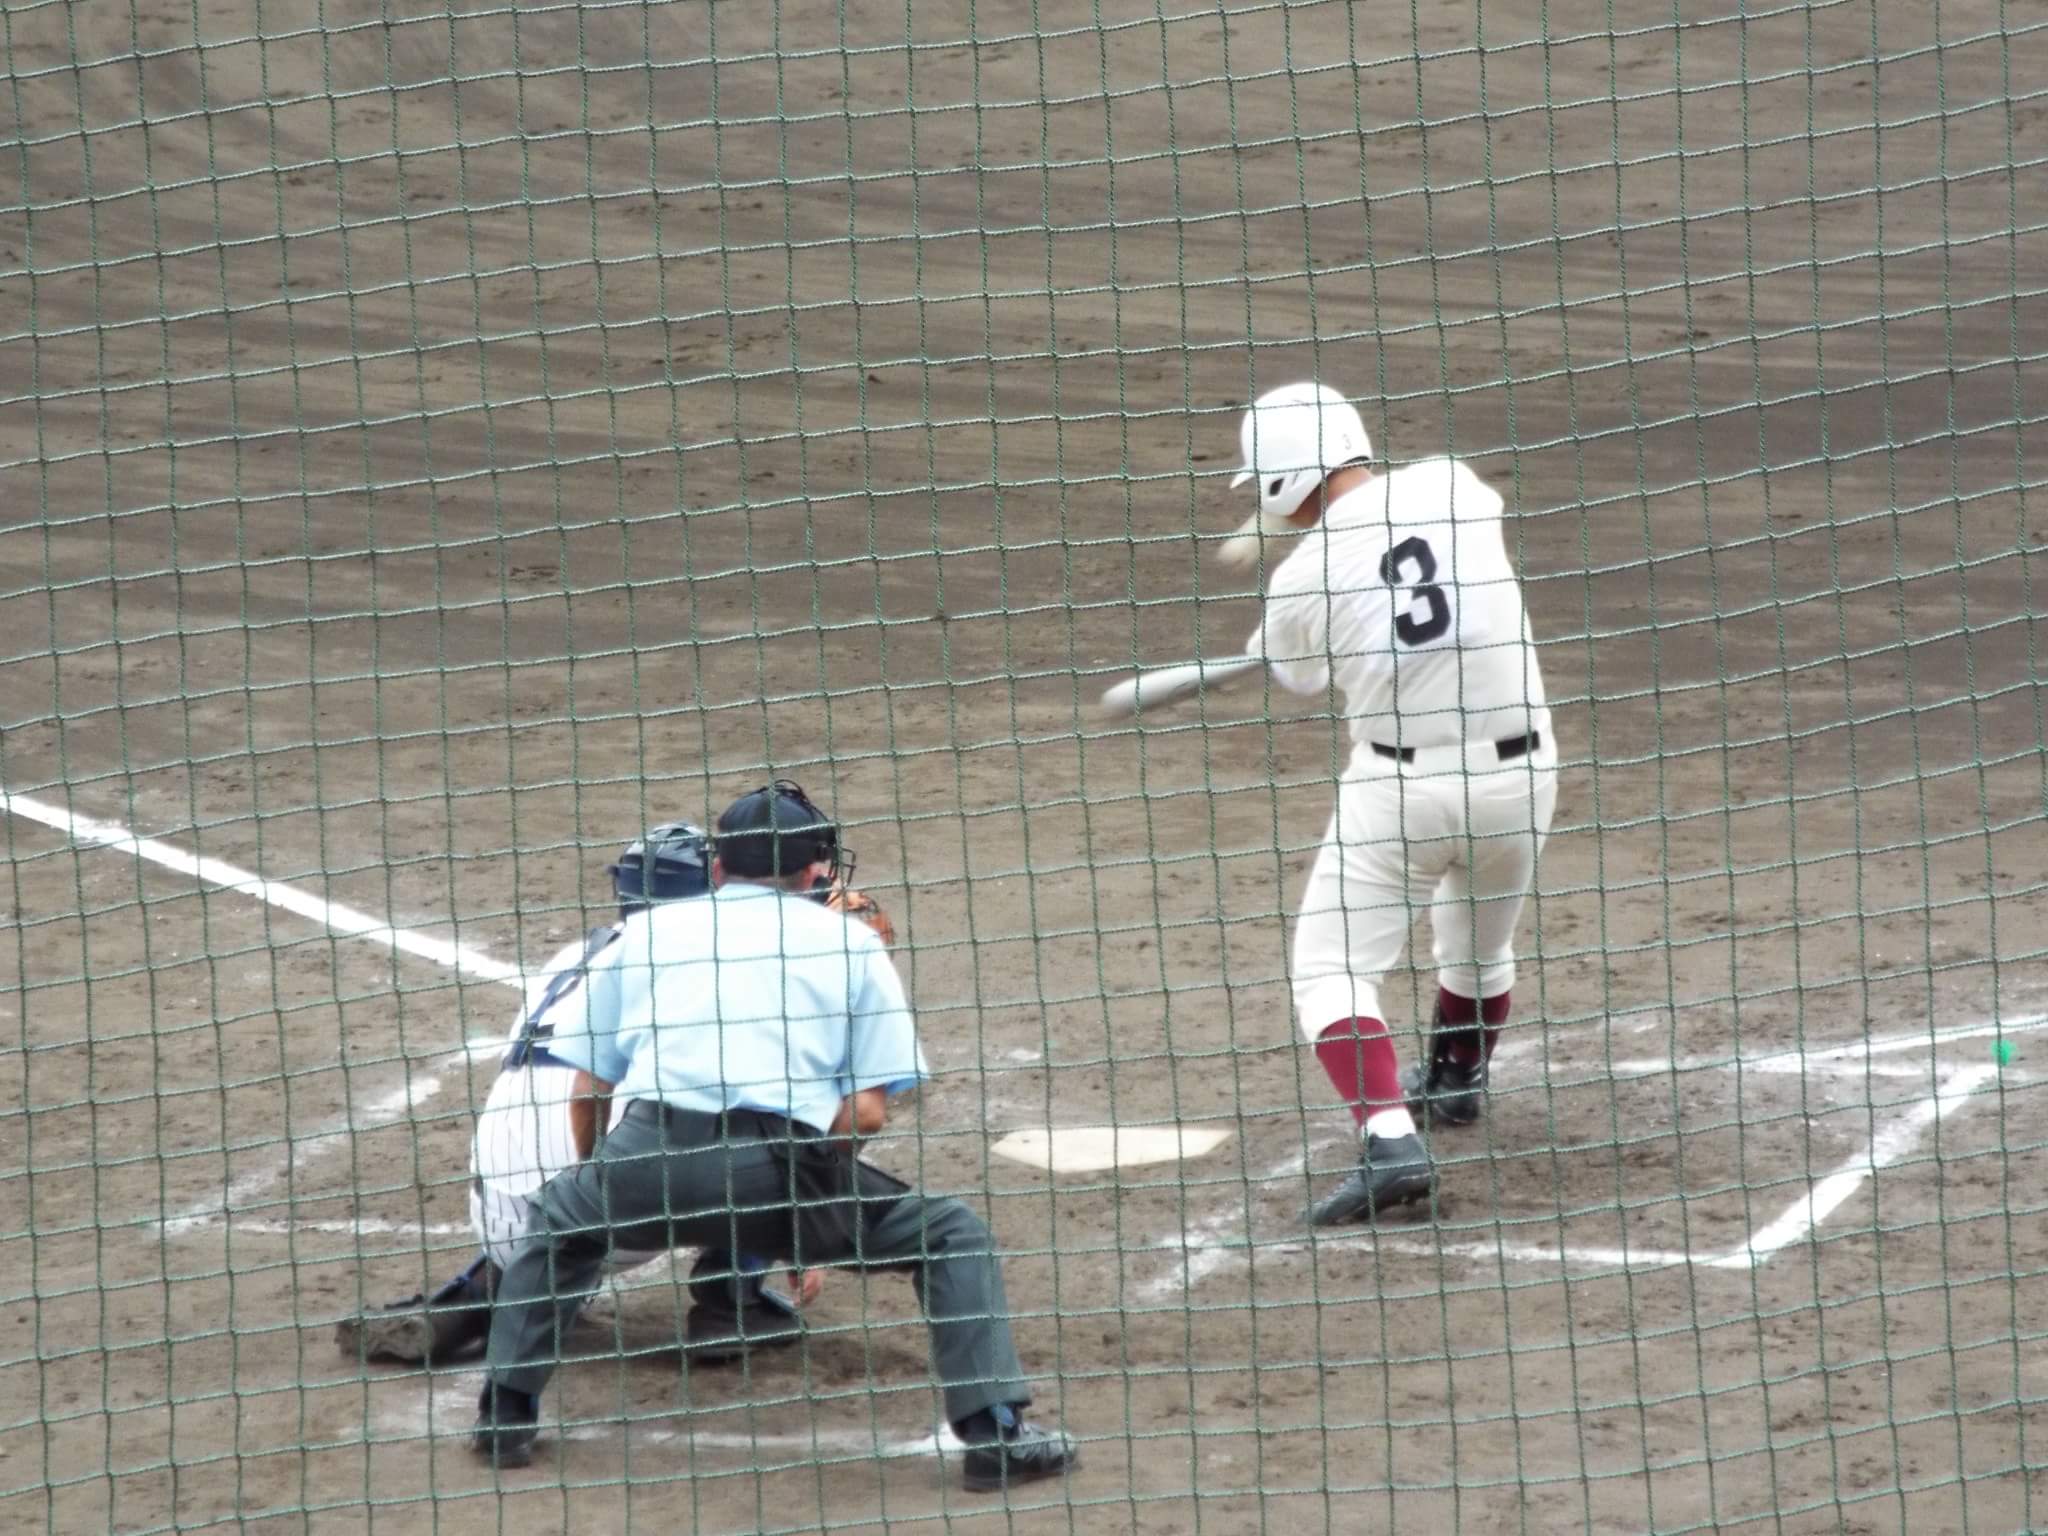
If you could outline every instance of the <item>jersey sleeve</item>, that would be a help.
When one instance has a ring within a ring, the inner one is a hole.
[[[616,1084],[624,1078],[629,1063],[617,1045],[622,983],[619,959],[628,947],[623,936],[590,960],[582,983],[554,1003],[552,1035],[547,1044],[551,1056],[602,1081]],[[638,932],[643,946],[647,938],[643,928]]]
[[[1302,543],[1273,575],[1261,623],[1247,642],[1246,653],[1265,660],[1276,683],[1291,692],[1308,697],[1326,692],[1330,681],[1329,618],[1333,588],[1342,584],[1332,573],[1332,541],[1327,536]]]
[[[850,1008],[848,1066],[849,1094],[880,1087],[892,1095],[917,1086],[929,1073],[899,975],[877,939],[863,945],[853,958],[856,967]]]
[[[1504,499],[1500,493],[1462,461],[1447,461],[1449,468],[1446,489],[1447,515],[1460,524],[1501,524],[1504,514]]]

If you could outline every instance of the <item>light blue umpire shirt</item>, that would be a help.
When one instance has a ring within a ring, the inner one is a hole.
[[[549,1050],[553,1057],[612,1083],[614,1098],[651,1100],[713,1114],[736,1108],[766,1111],[827,1130],[845,1097],[870,1088],[904,1091],[930,1075],[899,977],[880,939],[870,928],[813,900],[755,883],[730,881],[703,898],[659,903],[628,916],[619,937],[591,961],[586,984],[564,999]]]

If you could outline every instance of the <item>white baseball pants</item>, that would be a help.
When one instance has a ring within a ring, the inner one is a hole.
[[[576,1152],[568,1111],[576,1073],[562,1065],[530,1065],[501,1070],[476,1121],[471,1152],[470,1215],[478,1242],[501,1271],[508,1265],[527,1229],[531,1198],[545,1182],[581,1161]],[[651,1259],[655,1254],[621,1253],[614,1255],[613,1268],[625,1269]]]
[[[1417,749],[1412,763],[1389,759],[1359,746],[1338,784],[1335,808],[1297,913],[1290,974],[1298,1026],[1312,1043],[1331,1023],[1355,1016],[1384,1019],[1379,994],[1384,977],[1399,963],[1418,907],[1428,909],[1441,987],[1465,997],[1492,997],[1513,986],[1514,942],[1520,914],[1556,806],[1556,748],[1547,722],[1537,751],[1502,763],[1492,742]]]

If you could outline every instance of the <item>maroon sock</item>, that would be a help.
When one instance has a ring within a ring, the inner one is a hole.
[[[1481,1006],[1482,1019],[1484,1026],[1484,1060],[1490,1061],[1509,1015],[1511,994],[1505,991],[1495,996],[1484,999]]]
[[[1315,1052],[1327,1075],[1361,1125],[1371,1110],[1401,1106],[1406,1101],[1400,1087],[1398,1061],[1385,1023],[1377,1019],[1353,1017],[1337,1021],[1323,1030],[1315,1043]]]
[[[1446,1054],[1460,1067],[1470,1069],[1491,1058],[1509,1013],[1511,994],[1506,991],[1483,1000],[1468,998],[1440,986],[1437,1015],[1432,1034],[1443,1039]]]

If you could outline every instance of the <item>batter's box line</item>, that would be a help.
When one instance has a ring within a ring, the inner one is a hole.
[[[1252,1255],[1304,1255],[1353,1243],[1383,1251],[1423,1257],[1454,1257],[1477,1261],[1634,1272],[1679,1268],[1741,1270],[1759,1269],[1776,1254],[1806,1238],[1880,1170],[1911,1156],[1931,1129],[2000,1075],[1999,1065],[1986,1062],[1954,1071],[1932,1096],[1908,1107],[1873,1137],[1870,1145],[1815,1182],[1780,1214],[1731,1251],[1701,1255],[1686,1250],[1531,1243],[1507,1239],[1446,1241],[1362,1230],[1354,1236],[1270,1242],[1227,1239],[1222,1233],[1242,1219],[1240,1211],[1218,1211],[1177,1236],[1146,1243],[1142,1251],[1178,1254],[1178,1269],[1144,1287],[1147,1300],[1162,1300],[1174,1290],[1185,1292],[1232,1261],[1249,1263]],[[1259,1177],[1261,1184],[1283,1179],[1306,1169],[1309,1151],[1290,1154]],[[265,1231],[328,1230],[343,1223],[263,1223]],[[401,1224],[375,1224],[379,1230],[397,1233]]]
[[[1812,1049],[1798,1048],[1747,1055],[1638,1058],[1622,1058],[1589,1067],[1615,1078],[1637,1079],[1710,1070],[1720,1070],[1801,1076],[1882,1077],[1918,1078],[1927,1076],[1928,1066],[1878,1064],[1872,1058],[1923,1049],[1931,1053],[1946,1044],[1977,1038],[2025,1034],[2048,1028],[2048,1015],[2030,1015],[2012,1020],[1997,1020],[1922,1032],[1910,1032]],[[2014,1072],[2007,1075],[2031,1082],[2035,1074]]]
[[[61,832],[78,844],[121,852],[305,918],[340,936],[354,937],[442,965],[461,976],[523,989],[526,981],[519,969],[466,947],[411,930],[219,860],[202,857],[114,822],[78,814],[65,807],[0,788],[0,810]],[[1755,1268],[1814,1229],[1876,1171],[1912,1153],[1926,1130],[2000,1072],[1995,1064],[1958,1071],[1931,1097],[1910,1108],[1860,1155],[1815,1184],[1784,1213],[1730,1253],[1701,1258],[1688,1253],[1499,1243],[1418,1244],[1416,1239],[1379,1237],[1380,1246],[1415,1245],[1425,1252],[1518,1262],[1660,1268],[1678,1267]],[[355,1132],[410,1114],[440,1091],[440,1077],[421,1073],[356,1114],[303,1138],[292,1138],[278,1164],[253,1171],[161,1221],[166,1236],[237,1223],[237,1211],[313,1161],[349,1145]],[[1775,1063],[1788,1056],[1801,1063],[1859,1057],[1969,1037],[2039,1028],[2046,1021],[2036,1016],[2005,1025],[1995,1022],[1825,1049],[1816,1053],[1774,1053],[1749,1060],[1761,1071],[1781,1070]],[[1180,1285],[1188,1288],[1229,1258],[1216,1217],[1190,1232],[1147,1246],[1181,1251]],[[1642,1063],[1650,1072],[1744,1066],[1744,1057],[1723,1061]],[[1267,1177],[1283,1177],[1306,1168],[1306,1151],[1273,1170]],[[458,1047],[451,1062],[479,1051],[477,1042]],[[1237,1218],[1224,1212],[1222,1225]]]
[[[1677,1268],[1743,1271],[1759,1269],[1784,1250],[1803,1241],[1880,1170],[1910,1157],[1934,1125],[1959,1109],[2002,1072],[1996,1063],[1965,1066],[1949,1075],[1933,1095],[1906,1108],[1873,1137],[1870,1145],[1813,1183],[1781,1213],[1732,1250],[1704,1254],[1647,1248],[1528,1243],[1509,1239],[1438,1241],[1412,1235],[1361,1230],[1356,1236],[1270,1243],[1223,1240],[1219,1228],[1241,1219],[1236,1212],[1200,1223],[1181,1238],[1163,1238],[1149,1247],[1183,1255],[1180,1269],[1145,1288],[1150,1299],[1161,1299],[1173,1289],[1188,1289],[1235,1258],[1248,1263],[1251,1255],[1310,1255],[1322,1248],[1353,1242],[1373,1249],[1421,1257],[1444,1256],[1498,1264],[1525,1264],[1564,1268],[1586,1267],[1598,1273],[1658,1271]],[[1305,1165],[1299,1156],[1273,1169],[1270,1177],[1283,1177]]]
[[[628,1423],[576,1421],[559,1428],[561,1438],[571,1441],[617,1442],[628,1433],[641,1445],[674,1445],[693,1449],[740,1452],[752,1456],[777,1452],[793,1457],[792,1466],[809,1466],[820,1453],[837,1460],[895,1459],[962,1451],[966,1448],[948,1425],[939,1422],[930,1433],[893,1438],[878,1430],[815,1430],[805,1433],[746,1433],[666,1427],[638,1417]],[[376,1411],[375,1424],[393,1442],[420,1441],[439,1436],[470,1433],[483,1376],[479,1371],[457,1378],[477,1384],[435,1388],[429,1394],[386,1402]]]

